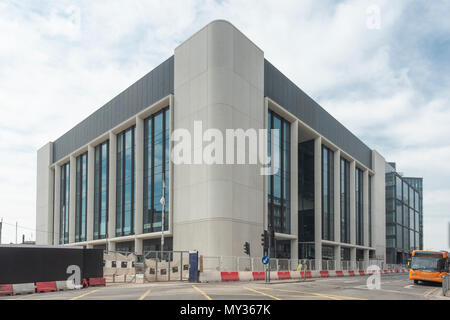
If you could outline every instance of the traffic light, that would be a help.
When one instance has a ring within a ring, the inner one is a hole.
[[[271,248],[275,248],[275,233],[274,228],[271,228],[270,231],[269,235],[270,241],[270,246]]]
[[[245,254],[250,256],[250,247],[249,242],[245,242],[244,245],[244,252]]]
[[[261,244],[265,252],[269,247],[269,234],[267,230],[263,230],[265,231],[261,234]]]

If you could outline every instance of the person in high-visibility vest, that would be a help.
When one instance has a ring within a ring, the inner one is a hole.
[[[297,268],[297,271],[301,271],[303,266],[302,265],[301,263],[300,263]]]

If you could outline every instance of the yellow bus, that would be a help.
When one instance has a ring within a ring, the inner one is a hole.
[[[418,250],[414,250],[412,253],[409,271],[409,279],[414,281],[415,285],[420,281],[438,282],[442,283],[443,279],[449,271],[450,260],[448,252],[444,251],[434,251]]]

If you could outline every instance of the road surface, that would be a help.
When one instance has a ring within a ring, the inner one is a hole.
[[[393,274],[391,275],[381,275],[381,288],[377,290],[369,290],[366,285],[367,277],[351,277],[320,279],[311,279],[305,282],[283,281],[278,281],[268,284],[262,282],[234,282],[202,283],[194,284],[187,282],[179,282],[136,284],[109,284],[105,287],[93,287],[81,290],[65,291],[4,297],[0,297],[0,299],[23,300],[157,300],[161,299],[176,300],[304,300],[379,300],[383,299],[392,300],[450,300],[450,298],[443,297],[441,286],[436,284],[414,284],[408,278],[408,274]]]

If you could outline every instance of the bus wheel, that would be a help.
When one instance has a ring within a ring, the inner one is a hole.
[[[419,282],[419,280],[414,280],[414,284],[418,284]]]

